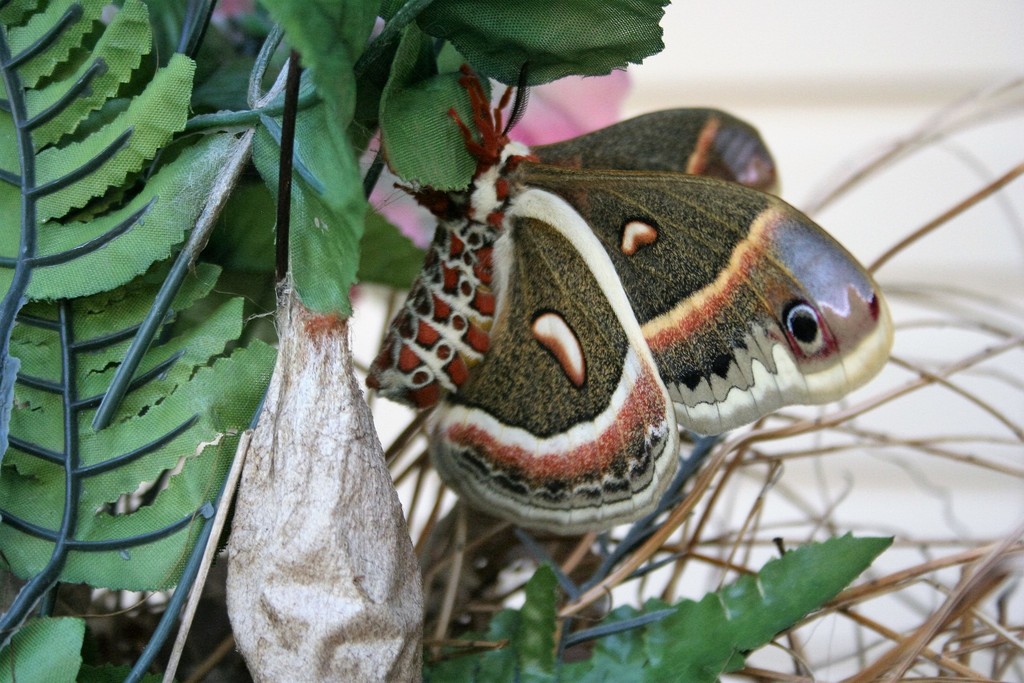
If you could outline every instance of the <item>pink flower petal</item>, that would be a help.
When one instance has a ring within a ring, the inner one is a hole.
[[[528,145],[546,144],[578,136],[611,125],[619,120],[621,109],[629,89],[629,77],[626,71],[613,71],[610,75],[601,77],[570,76],[548,84],[532,88],[526,113],[511,133],[511,137]]]

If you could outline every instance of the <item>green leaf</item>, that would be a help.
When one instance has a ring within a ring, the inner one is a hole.
[[[65,215],[70,209],[83,207],[90,199],[100,196],[111,187],[120,186],[130,173],[138,172],[175,133],[185,127],[195,63],[183,55],[175,54],[165,68],[159,70],[147,86],[115,120],[84,140],[71,143],[64,147],[43,149],[36,157],[39,185],[56,182],[71,175],[86,172],[78,181],[41,197],[38,206],[38,217],[40,221]],[[97,161],[107,150],[118,150],[108,159],[97,165]]]
[[[404,180],[444,190],[463,189],[468,185],[476,168],[476,160],[468,153],[461,132],[449,112],[454,109],[463,122],[473,122],[473,112],[466,90],[459,82],[463,75],[457,71],[434,75],[434,61],[424,59],[430,49],[430,41],[416,26],[409,26],[405,31],[394,62],[391,75],[381,99],[380,121],[383,143],[387,151],[389,167]]]
[[[357,98],[353,65],[365,48],[379,10],[380,0],[338,2],[334,0],[311,0],[297,4],[288,0],[262,0],[273,18],[283,26],[287,43],[301,54],[301,62],[311,70],[311,79],[323,103],[300,112],[296,124],[296,165],[304,166],[311,174],[305,178],[297,174],[293,181],[290,240],[290,270],[297,294],[307,308],[322,314],[337,313],[348,315],[352,309],[347,294],[356,277],[359,244],[366,207],[356,156],[347,134]],[[261,174],[276,198],[279,157],[279,126],[266,119],[255,140],[254,159]]]
[[[596,640],[590,660],[573,663],[562,668],[563,680],[572,680],[572,676],[578,676],[580,681],[617,683],[630,680],[643,674],[649,665],[649,657],[645,647],[646,629],[639,628],[628,628],[606,635]],[[658,610],[658,602],[650,602],[642,611],[630,606],[623,606],[611,612],[602,622],[601,626],[611,626],[617,624],[623,624]]]
[[[350,314],[349,290],[355,282],[359,259],[359,242],[362,235],[367,207],[355,159],[345,140],[342,148],[332,146],[331,141],[340,142],[335,136],[337,124],[323,103],[301,111],[296,121],[295,158],[290,212],[291,220],[289,251],[291,272],[296,291],[306,307],[323,314],[331,313]],[[280,152],[280,124],[275,120],[264,117],[254,139],[253,158],[256,166],[275,199],[277,200]]]
[[[237,433],[249,423],[267,382],[275,353],[268,347],[255,342],[226,356],[225,347],[240,337],[243,317],[241,300],[229,299],[210,306],[200,299],[215,287],[217,269],[200,264],[174,302],[176,312],[204,304],[203,315],[168,319],[159,341],[146,352],[135,381],[111,426],[98,432],[91,430],[92,415],[138,325],[148,311],[166,270],[162,268],[117,290],[75,300],[28,304],[12,339],[12,350],[24,362],[10,427],[12,439],[0,473],[0,544],[12,572],[21,577],[38,576],[45,566],[58,568],[60,580],[118,589],[158,589],[173,586],[200,529],[198,516],[208,516],[234,452]],[[148,503],[129,513],[118,512],[117,501],[140,490],[152,489]],[[172,471],[166,487],[151,487]],[[62,511],[70,503],[75,514],[68,519]]]
[[[563,680],[591,682],[613,680],[607,673],[631,668],[650,680],[717,681],[722,674],[743,667],[745,653],[765,645],[780,632],[792,626],[836,595],[869,565],[892,541],[887,538],[856,538],[847,535],[787,552],[783,557],[767,563],[757,575],[743,577],[720,591],[708,594],[699,602],[684,600],[676,605],[672,614],[645,627],[597,640],[591,660],[564,665],[561,672]],[[617,609],[605,620],[606,624],[625,621],[639,615],[665,609],[668,605],[660,600],[650,600],[641,612],[630,607]]]
[[[486,634],[471,634],[467,637],[495,642],[508,641],[508,646],[476,655],[458,656],[424,667],[425,681],[481,682],[500,681],[556,681],[555,673],[556,593],[557,581],[553,570],[546,565],[540,565],[525,587],[526,600],[521,610],[503,610],[494,616]]]
[[[303,65],[310,68],[317,91],[326,102],[333,115],[337,115],[341,132],[351,119],[355,100],[353,96],[355,91],[353,70],[357,59],[364,50],[380,8],[380,0],[305,0],[301,3],[290,0],[260,0],[272,16],[284,29],[286,42],[300,54]]]
[[[145,8],[136,0],[128,0],[123,19],[113,21],[112,38],[101,35],[97,41],[106,56],[119,61],[107,81],[99,79],[96,92],[87,78],[78,84],[77,76],[102,76],[96,71],[79,72],[79,65],[88,60],[83,39],[95,30],[104,30],[99,13],[107,2],[20,3],[7,6],[2,13],[3,21],[17,23],[0,27],[14,51],[0,66],[6,105],[0,113],[0,213],[10,219],[0,224],[0,286],[4,291],[0,307],[0,446],[5,448],[17,363],[9,354],[10,337],[17,312],[26,301],[33,268],[71,260],[105,244],[101,237],[61,254],[48,254],[50,261],[40,260],[37,248],[45,228],[60,230],[46,219],[64,217],[71,208],[81,207],[100,195],[121,196],[127,176],[136,174],[184,124],[194,64],[178,54],[114,120],[97,129],[95,123],[115,109],[108,109],[117,86],[136,61],[132,52],[148,50],[148,28],[142,18]],[[105,100],[96,116],[87,115]]]
[[[361,256],[358,273],[359,282],[380,284],[400,289],[407,289],[421,270],[425,252],[417,247],[395,227],[376,211],[369,210],[366,217],[366,227],[360,248]]]
[[[85,621],[77,618],[32,618],[15,634],[8,645],[0,651],[0,683],[75,683],[82,663],[81,650],[85,632]]]
[[[112,211],[83,222],[48,223],[40,233],[38,255],[58,258],[67,254],[75,257],[49,266],[39,266],[34,270],[27,294],[33,299],[51,299],[88,295],[120,286],[142,273],[155,262],[169,256],[198,218],[208,193],[217,179],[224,159],[228,157],[237,140],[229,134],[202,136],[199,142],[183,150],[177,159],[161,168],[128,203]],[[0,278],[10,277],[10,271],[0,272]],[[16,246],[4,244],[4,252]]]
[[[548,565],[540,565],[525,587],[525,602],[520,611],[520,621],[512,644],[519,656],[520,681],[554,681],[555,655],[557,579],[553,570]]]
[[[521,621],[521,616],[519,610],[503,610],[494,615],[485,634],[467,634],[464,639],[483,640],[497,643],[507,641],[509,646],[476,654],[461,656],[457,655],[434,664],[425,664],[423,680],[429,683],[461,683],[495,681],[514,681],[518,674],[518,664],[515,650],[511,645],[517,634]]]
[[[12,25],[8,32],[11,54],[14,58],[34,45],[43,44],[45,48],[17,69],[23,85],[34,88],[43,77],[49,77],[66,62],[73,50],[81,45],[85,37],[93,30],[95,23],[100,20],[103,8],[108,4],[107,0],[78,0],[75,5],[65,2],[48,2],[41,11],[36,11],[36,3],[22,3],[23,10],[34,12],[24,25]],[[56,31],[62,16],[70,12],[73,20],[65,24],[62,30]],[[20,24],[20,19],[4,17],[4,21],[11,21]]]
[[[539,85],[571,74],[602,75],[655,54],[663,48],[659,23],[668,0],[613,0],[602,2],[587,0],[568,0],[555,3],[545,0],[436,0],[420,14],[417,20],[420,27],[430,35],[451,41],[479,72],[507,84],[516,84],[524,65],[528,65],[528,85]]]
[[[542,565],[527,584],[525,605],[519,610],[504,610],[495,615],[486,634],[468,634],[466,638],[508,643],[503,649],[448,659],[424,668],[425,681],[566,681],[592,683],[637,680],[712,682],[744,665],[744,654],[763,645],[835,596],[891,544],[891,538],[854,538],[848,535],[794,550],[766,564],[759,574],[742,578],[718,592],[710,593],[697,603],[686,599],[673,606],[658,600],[650,600],[641,611],[628,606],[615,610],[600,625],[605,634],[596,640],[591,659],[558,665],[555,660],[556,609],[555,604],[556,577],[551,569]]]
[[[59,113],[34,130],[34,141],[37,148],[56,142],[64,135],[74,130],[80,121],[92,111],[99,109],[107,100],[116,96],[119,87],[130,79],[132,74],[139,66],[142,56],[150,52],[152,39],[146,6],[139,0],[126,0],[120,11],[116,14],[82,62],[74,72],[39,89],[26,91],[26,101],[30,118],[45,112],[52,107],[59,107]],[[61,99],[72,95],[82,81],[88,85],[81,94],[60,108]],[[96,16],[105,3],[97,2]]]

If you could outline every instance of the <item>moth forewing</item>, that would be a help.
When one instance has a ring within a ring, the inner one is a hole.
[[[446,479],[463,497],[531,526],[566,533],[605,528],[635,519],[655,507],[677,464],[678,437],[672,403],[607,254],[577,212],[563,200],[543,190],[524,189],[507,214],[508,229],[495,252],[495,280],[500,291],[490,350],[461,391],[445,400],[433,416],[429,429],[435,465]]]
[[[680,425],[701,434],[715,434],[745,425],[787,404],[824,404],[850,392],[874,376],[887,359],[893,331],[885,303],[871,277],[853,257],[818,225],[778,198],[732,183],[674,173],[564,168],[524,163],[515,177],[525,188],[542,188],[564,199],[597,237],[627,298],[678,410]]]

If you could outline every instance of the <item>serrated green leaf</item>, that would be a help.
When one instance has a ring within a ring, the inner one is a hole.
[[[84,222],[48,223],[41,230],[38,249],[39,256],[67,253],[77,250],[84,252],[63,263],[35,268],[28,290],[31,299],[49,299],[84,296],[118,287],[145,271],[154,262],[167,258],[195,223],[211,188],[218,178],[224,159],[228,158],[237,140],[229,134],[216,134],[203,137],[195,144],[187,148],[172,162],[162,167],[127,204],[113,211]],[[17,246],[5,244],[1,248],[6,251]],[[86,251],[91,244],[103,246]],[[4,235],[8,241],[14,235]]]
[[[405,0],[383,0],[380,9],[380,16],[389,21],[400,8],[405,4]]]
[[[76,360],[76,384],[82,397],[102,394],[131,341],[130,331],[143,320],[167,271],[167,267],[159,267],[122,287],[78,300],[74,305],[75,333],[78,341],[100,339],[112,333],[126,332],[119,341],[79,354]],[[63,447],[63,407],[60,395],[23,385],[19,389],[19,409],[13,412],[11,424],[15,434],[32,435],[32,442],[59,452]],[[53,383],[60,383],[62,378],[62,345],[50,329],[23,324],[16,327],[12,339],[12,353],[21,361],[23,374]],[[217,282],[218,268],[200,263],[185,281],[174,302],[175,310],[184,310],[209,293]],[[20,454],[14,448],[5,457],[5,464],[17,465],[22,475],[33,476],[48,466],[43,461],[33,458],[19,460]],[[37,302],[26,305],[23,314],[41,319],[52,318],[53,304]],[[144,373],[169,356],[167,345],[159,345],[143,360]],[[170,317],[163,328],[163,337],[171,336],[175,318]]]
[[[6,20],[17,15],[24,26],[4,26],[17,35],[18,54],[0,64],[8,88],[6,108],[0,114],[0,133],[4,138],[2,163],[6,172],[0,183],[0,214],[21,219],[3,222],[0,256],[0,288],[5,290],[0,309],[0,391],[0,416],[7,417],[16,364],[9,359],[9,341],[16,314],[27,298],[33,269],[72,260],[106,243],[100,238],[48,260],[37,253],[41,230],[48,219],[65,217],[71,208],[82,207],[96,197],[104,196],[104,209],[123,196],[125,179],[138,173],[185,123],[194,64],[182,55],[175,55],[113,121],[93,132],[90,124],[100,117],[90,116],[80,125],[81,116],[107,95],[98,95],[96,101],[82,105],[77,97],[90,98],[88,81],[82,91],[72,88],[62,91],[74,97],[35,102],[38,106],[55,105],[26,118],[24,112],[32,110],[26,100],[39,96],[24,84],[62,84],[88,56],[86,51],[78,49],[85,34],[103,28],[98,11],[108,3],[86,3],[54,2],[36,8],[27,4],[3,13]],[[146,30],[139,18],[144,7],[130,0],[122,24],[115,30],[114,43],[122,28],[135,37]],[[131,45],[123,42],[107,56],[118,54],[134,64]],[[121,281],[142,270],[160,255],[139,259]],[[55,125],[57,121],[76,130],[69,137]],[[0,446],[6,446],[6,420],[0,426]],[[113,84],[107,84],[106,93],[111,95]],[[156,250],[166,249],[166,244],[156,244]],[[59,139],[63,146],[46,143]],[[37,137],[39,127],[49,128]],[[114,100],[106,99],[104,111]]]
[[[77,2],[50,2],[40,11],[32,15],[23,26],[11,26],[8,36],[12,58],[16,57],[28,48],[41,41],[49,43],[47,47],[17,68],[24,87],[35,87],[41,78],[51,75],[57,67],[66,61],[73,50],[82,44],[84,37],[93,31],[95,23],[99,21],[103,8],[108,4],[107,0],[77,0]],[[56,30],[61,19],[70,9],[73,20],[65,24],[62,30]],[[26,8],[32,12],[36,8]]]
[[[521,618],[513,645],[518,653],[519,657],[521,680],[526,681],[532,680],[539,681],[554,680],[556,641],[556,603],[557,579],[553,570],[548,565],[540,565],[525,587],[525,602],[520,611]]]
[[[673,607],[660,600],[650,600],[641,611],[628,606],[617,609],[604,620],[602,626],[621,624],[624,630],[599,638],[589,660],[569,663],[557,668],[553,657],[555,626],[555,576],[549,568],[541,567],[527,585],[525,604],[521,610],[504,610],[495,615],[486,634],[470,634],[467,638],[509,642],[504,649],[453,658],[425,667],[424,676],[427,681],[470,681],[553,680],[592,683],[631,680],[714,682],[723,674],[743,667],[745,653],[762,646],[833,597],[868,566],[892,541],[885,538],[854,538],[848,535],[794,550],[766,564],[758,575],[746,576],[718,592],[710,593],[698,602],[683,600]],[[667,611],[666,617],[626,628],[641,617]]]
[[[541,564],[525,588],[526,600],[521,610],[502,610],[493,617],[486,634],[469,634],[469,638],[481,639],[493,642],[508,641],[507,647],[478,654],[452,658],[424,668],[424,680],[431,682],[479,682],[504,681],[547,682],[556,680],[555,671],[556,596],[557,580],[552,568]]]
[[[146,6],[139,0],[126,0],[124,5],[107,26],[89,53],[89,58],[70,74],[39,89],[26,91],[26,103],[29,117],[36,117],[51,107],[58,107],[58,114],[33,130],[33,138],[37,149],[56,142],[64,135],[75,130],[78,124],[91,112],[98,109],[109,99],[115,96],[120,85],[127,82],[138,67],[144,54],[148,54],[151,48],[152,38]],[[83,92],[69,101],[60,102],[64,98],[68,97],[84,78],[87,85]]]
[[[241,336],[243,315],[241,299],[228,299],[205,309],[202,317],[167,321],[164,333],[146,353],[134,384],[111,426],[96,433],[90,427],[97,400],[106,389],[135,329],[147,312],[163,279],[157,271],[115,291],[53,304],[35,303],[26,308],[24,322],[15,329],[13,348],[26,359],[11,421],[12,445],[5,456],[0,477],[0,506],[6,523],[0,526],[0,540],[12,571],[21,577],[36,574],[56,557],[55,541],[67,534],[94,547],[65,550],[59,580],[123,589],[148,589],[173,586],[201,526],[196,518],[215,497],[234,452],[237,433],[248,424],[269,377],[274,354],[268,346],[255,342],[225,357],[226,345]],[[180,469],[147,505],[129,514],[112,513],[119,498],[158,480],[167,472]],[[187,307],[214,287],[216,269],[200,264],[175,301],[176,310]],[[70,529],[64,514],[69,490],[74,491],[76,516]],[[33,525],[46,533],[24,533],[23,524]],[[80,401],[68,407],[63,396],[74,396]],[[66,462],[74,478],[69,489]],[[70,380],[65,355],[71,358]]]
[[[877,556],[892,544],[892,539],[879,537],[855,538],[849,534],[819,543],[803,546],[765,565],[756,577],[744,577],[722,591],[722,597],[728,611],[737,615],[731,618],[739,633],[737,644],[739,651],[747,651],[764,644],[763,634],[773,630],[772,637],[830,600],[866,569]]]
[[[107,441],[130,443],[148,442],[199,412],[201,419],[182,436],[131,464],[87,479],[79,513],[81,520],[77,538],[85,542],[118,541],[152,533],[182,521],[179,531],[140,544],[106,551],[70,552],[60,580],[116,589],[140,590],[168,588],[175,584],[200,528],[195,514],[216,495],[234,453],[238,430],[248,423],[273,362],[273,350],[257,341],[252,345],[199,371],[194,380],[178,388],[176,393],[133,421],[107,429],[119,433]],[[40,526],[52,528],[60,523],[59,504],[54,515],[54,505],[64,501],[59,489],[63,481],[58,475],[25,477],[5,461],[0,493],[6,511]],[[182,471],[171,479],[150,504],[130,514],[113,515],[95,505],[111,491],[124,486],[124,470],[156,472],[147,479],[136,479],[135,484],[154,480],[164,470],[182,461]],[[37,573],[53,553],[53,542],[19,533],[7,526],[0,526],[0,535],[12,572],[21,577]],[[107,453],[112,457],[123,451]]]
[[[479,72],[507,84],[516,84],[524,66],[528,66],[528,85],[539,85],[571,74],[599,75],[640,62],[663,48],[659,23],[668,0],[614,0],[597,3],[586,0],[570,0],[556,3],[534,0],[435,0],[416,19],[420,27],[430,35],[451,41]]]
[[[19,25],[24,23],[26,15],[32,12],[37,11],[40,0],[12,0],[0,8],[0,22],[9,25]]]
[[[424,680],[430,683],[465,683],[491,681],[513,681],[517,675],[518,663],[514,647],[507,646],[498,649],[466,655],[458,655],[458,648],[452,648],[450,652],[456,653],[449,658],[435,663],[425,662],[423,674]],[[516,638],[522,620],[519,610],[506,609],[500,611],[493,616],[486,633],[469,633],[462,637],[466,640],[480,640],[495,643],[505,642],[510,643]]]
[[[10,643],[0,651],[0,683],[75,683],[82,662],[81,649],[85,632],[85,623],[82,619],[66,617],[31,619],[14,635]]]
[[[743,577],[720,591],[708,594],[698,602],[683,600],[674,606],[674,613],[663,619],[632,631],[603,638],[596,642],[591,660],[566,665],[561,669],[562,680],[593,682],[617,680],[606,673],[631,667],[647,680],[684,680],[696,683],[717,681],[722,674],[743,667],[745,653],[765,645],[780,632],[790,627],[833,597],[866,568],[892,541],[886,538],[857,538],[847,535],[796,549],[766,564],[757,575]],[[659,600],[650,600],[640,611],[625,607],[615,611],[605,622],[625,621],[641,614],[663,610],[670,606]]]
[[[644,671],[649,665],[649,656],[644,646],[646,633],[644,628],[626,628],[603,636],[595,641],[590,660],[571,663],[561,669],[561,679],[567,681],[578,681],[582,683],[619,683],[637,678],[644,679]],[[601,626],[610,626],[634,620],[642,615],[657,612],[657,601],[651,601],[643,610],[627,605],[615,609],[601,622]]]
[[[76,352],[74,385],[78,396],[83,398],[102,394],[114,368],[123,355],[133,330],[143,315],[155,292],[156,282],[143,286],[128,287],[108,297],[97,296],[75,302],[70,309],[75,319],[74,330],[79,344],[86,347]],[[16,328],[11,348],[24,359],[23,374],[44,381],[60,384],[64,375],[61,365],[64,346],[52,330],[23,324]],[[211,329],[219,327],[222,319],[213,315],[214,325],[190,328],[172,337],[173,318],[167,321],[164,337],[171,337],[151,348],[142,365],[143,374],[181,351],[182,341],[198,334],[210,335]],[[224,340],[237,335],[241,324],[233,320],[221,333],[228,335],[218,343],[192,349],[182,359],[202,365],[223,347]],[[177,302],[191,301],[206,292],[216,279],[208,267],[200,267],[200,277],[188,281],[199,285],[185,287]],[[36,314],[43,320],[54,320],[54,305],[34,304],[25,313]],[[47,402],[27,400],[27,407],[32,408],[37,420],[45,420]],[[189,375],[193,371],[183,363],[165,372]],[[58,396],[52,401],[58,412],[54,419],[60,420],[60,401]],[[108,343],[100,343],[104,337],[113,337]],[[87,465],[89,457],[87,452],[84,456]]]
[[[422,268],[425,252],[416,246],[394,226],[376,211],[371,210],[367,212],[366,225],[360,248],[361,257],[358,273],[358,282],[380,284],[400,289],[408,288]]]
[[[17,136],[17,131],[11,118],[7,116],[0,116],[0,168],[14,176],[18,175],[21,160],[19,154],[19,146]],[[15,184],[0,182],[0,206],[17,206],[20,199],[20,190]]]
[[[112,122],[84,140],[63,147],[44,149],[36,157],[39,185],[51,183],[91,167],[104,151],[115,147],[125,134],[129,136],[122,148],[97,168],[72,184],[41,197],[38,203],[38,217],[41,222],[65,215],[70,209],[83,207],[90,199],[100,196],[110,187],[121,185],[129,174],[138,172],[172,136],[183,128],[186,121],[195,63],[183,55],[175,54],[164,69],[159,70],[142,93],[134,98],[128,108]]]
[[[381,99],[380,122],[383,142],[391,169],[403,179],[442,190],[463,189],[468,185],[476,168],[476,161],[468,152],[460,130],[449,112],[454,109],[463,122],[473,121],[472,108],[466,90],[460,83],[461,74],[457,71],[433,75],[434,66],[424,60],[424,51],[430,48],[430,40],[415,26],[409,26],[405,31],[392,68],[392,73]]]

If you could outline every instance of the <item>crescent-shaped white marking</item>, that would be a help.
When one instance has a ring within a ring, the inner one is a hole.
[[[598,508],[556,511],[518,503],[514,499],[495,496],[474,482],[462,481],[459,493],[484,508],[500,507],[508,514],[530,522],[526,525],[565,533],[609,526],[632,520],[654,508],[677,466],[678,436],[675,411],[667,389],[658,374],[656,364],[610,258],[586,222],[574,208],[558,196],[536,188],[528,188],[516,197],[506,212],[506,222],[518,216],[533,218],[549,226],[573,244],[589,268],[629,342],[620,382],[611,399],[608,408],[590,422],[577,424],[564,432],[549,438],[540,438],[524,430],[501,423],[496,417],[481,410],[444,401],[428,420],[428,431],[434,444],[443,452],[449,448],[443,435],[450,425],[471,424],[490,434],[498,435],[505,444],[521,448],[539,458],[568,451],[576,444],[584,443],[614,422],[631,388],[642,374],[650,373],[660,391],[665,410],[663,422],[648,426],[648,439],[663,438],[663,446],[655,458],[652,484],[646,489],[621,501],[607,502]],[[494,245],[494,285],[496,296],[495,323],[501,325],[513,256],[510,229]],[[434,460],[442,476],[454,482],[460,481],[452,462],[441,456]]]
[[[554,355],[569,380],[578,388],[584,385],[586,377],[586,366],[582,347],[577,336],[561,315],[553,312],[547,312],[537,317],[532,326],[532,332],[536,340]]]

